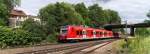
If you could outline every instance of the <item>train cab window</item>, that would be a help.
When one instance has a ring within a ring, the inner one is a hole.
[[[61,34],[66,34],[67,32],[67,30],[61,30]]]

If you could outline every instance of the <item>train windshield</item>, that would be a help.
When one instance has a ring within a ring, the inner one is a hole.
[[[67,32],[67,27],[69,26],[61,26],[60,34],[66,34]]]
[[[67,32],[66,28],[65,30],[61,30],[61,34],[66,34]]]

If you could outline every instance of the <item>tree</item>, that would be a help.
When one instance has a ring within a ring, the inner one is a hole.
[[[62,21],[62,23],[65,22],[65,23],[60,25],[68,25],[70,24],[71,26],[73,24],[78,25],[84,23],[84,21],[80,14],[76,12],[74,7],[70,4],[66,3],[57,3],[55,4],[56,8],[55,10],[57,14],[55,15],[59,17],[55,17],[57,18],[55,19],[60,21],[58,22]],[[58,14],[59,13],[61,14]]]
[[[92,21],[92,23],[94,27],[98,27],[102,26],[103,23],[104,25],[104,21],[105,21],[103,17],[103,12],[102,8],[97,5],[99,4],[95,4],[89,7],[89,17]]]
[[[144,36],[146,35],[147,37],[150,33],[149,29],[147,28],[136,28],[136,30],[135,31],[137,35],[143,35],[141,36],[145,35]]]
[[[3,0],[1,0],[0,3],[0,26],[5,26],[7,24],[7,20],[9,15],[9,11],[7,7],[4,3]]]
[[[21,29],[25,30],[32,33],[38,34],[40,36],[45,37],[46,35],[45,31],[43,27],[39,21],[34,21],[34,19],[30,18],[26,20],[25,20],[22,25]]]
[[[144,23],[150,23],[150,20],[144,20]]]
[[[83,4],[85,3],[80,3],[75,5],[74,6],[75,10],[81,15],[85,23],[85,25],[91,26],[91,21],[88,15],[89,13],[88,7],[87,9],[85,5]]]
[[[150,18],[150,10],[147,14],[147,17]],[[150,23],[150,20],[146,20],[143,22],[147,23]]]
[[[21,0],[0,0],[0,26],[4,26],[8,25],[8,20],[10,11],[12,10],[14,6],[19,5]]]
[[[39,15],[42,21],[45,25],[46,29],[47,27],[48,32],[53,34],[54,33],[57,31],[57,32],[60,30],[58,30],[60,26],[67,25],[77,25],[84,24],[84,21],[80,14],[76,12],[74,8],[71,4],[65,3],[57,3],[55,4],[50,4],[40,10]]]
[[[20,6],[21,0],[3,0],[3,2],[7,7],[10,11],[11,10],[16,6]]]
[[[107,9],[103,11],[105,13],[103,14],[105,19],[106,19],[106,23],[109,24],[116,24],[120,23],[121,19],[118,13],[115,11],[108,9]]]
[[[150,19],[150,10],[147,14],[147,18],[148,16]]]
[[[53,4],[49,4],[49,5],[41,9],[39,13],[39,17],[41,18],[41,21],[44,26],[47,30],[46,29],[47,34],[52,33],[56,30],[56,26],[57,22],[55,18],[57,16],[51,14],[55,14],[55,12],[56,6]]]
[[[78,4],[77,4],[74,6],[76,11],[81,14],[82,17],[84,18],[88,18],[88,10],[84,4],[85,3],[80,3]]]

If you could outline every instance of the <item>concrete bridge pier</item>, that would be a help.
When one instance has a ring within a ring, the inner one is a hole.
[[[130,35],[133,36],[135,35],[135,31],[134,27],[131,27],[130,30]]]

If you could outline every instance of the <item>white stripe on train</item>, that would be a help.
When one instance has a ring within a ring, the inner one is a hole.
[[[94,37],[92,38],[67,38],[68,40],[71,39],[69,40],[74,39],[93,39]],[[110,36],[106,36],[104,37],[96,37],[95,36],[95,40],[97,38],[112,38]]]

